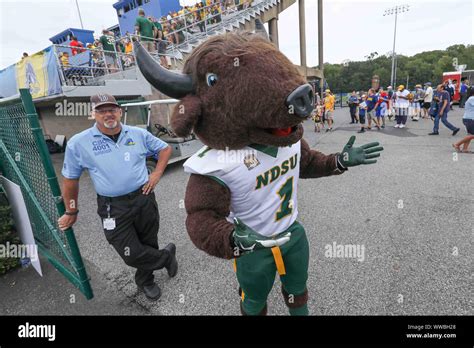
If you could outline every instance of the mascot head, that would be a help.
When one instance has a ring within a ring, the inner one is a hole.
[[[239,149],[253,143],[274,146],[288,146],[300,140],[303,134],[302,122],[312,113],[314,96],[312,88],[299,73],[296,68],[268,39],[261,22],[256,20],[256,33],[240,32],[211,37],[196,48],[186,60],[182,74],[167,70],[160,66],[138,42],[134,43],[138,66],[149,83],[164,94],[181,100],[172,111],[171,126],[178,136],[187,136],[193,131],[204,144],[214,149]]]

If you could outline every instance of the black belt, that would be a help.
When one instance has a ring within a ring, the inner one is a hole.
[[[127,194],[115,197],[111,197],[103,196],[98,194],[96,195],[100,198],[102,198],[109,202],[120,201],[126,200],[130,200],[136,197],[141,194],[142,194],[142,187],[140,187],[140,188],[134,191]]]

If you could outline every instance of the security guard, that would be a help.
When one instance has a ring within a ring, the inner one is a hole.
[[[159,249],[157,238],[159,227],[159,216],[157,203],[155,199],[154,188],[159,181],[167,165],[172,150],[168,145],[145,130],[121,124],[122,111],[113,96],[105,94],[91,96],[92,114],[96,121],[94,126],[72,137],[67,145],[62,172],[63,179],[63,196],[67,211],[58,221],[60,229],[66,229],[75,223],[79,212],[77,203],[80,177],[84,169],[88,170],[97,193],[98,213],[102,220],[104,232],[107,240],[116,250],[128,266],[136,268],[135,281],[139,290],[143,291],[148,299],[157,300],[161,295],[161,290],[154,280],[153,271],[166,267],[169,276],[174,277],[177,272],[176,247],[172,242],[163,249]],[[159,153],[158,162],[155,171],[148,176],[146,165],[146,156]]]

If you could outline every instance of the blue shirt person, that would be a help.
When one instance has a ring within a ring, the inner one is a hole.
[[[444,86],[441,83],[437,88],[437,96],[439,100],[438,105],[438,111],[436,115],[435,115],[433,131],[428,135],[439,135],[439,124],[440,120],[446,127],[452,131],[452,136],[456,135],[460,129],[451,124],[447,119],[450,106],[450,102],[451,98],[450,97],[449,92],[446,91]]]
[[[63,197],[67,211],[58,221],[59,227],[64,230],[72,226],[77,221],[78,207],[77,202],[79,186],[79,179],[84,170],[88,171],[97,194],[97,212],[102,221],[105,237],[128,266],[136,268],[135,281],[139,290],[144,292],[148,299],[157,300],[161,295],[161,290],[154,280],[153,271],[166,268],[170,277],[174,277],[177,272],[176,247],[172,242],[161,250],[158,244],[159,216],[158,207],[153,190],[163,174],[172,151],[166,143],[155,137],[146,130],[121,124],[122,111],[113,96],[105,94],[91,96],[92,114],[96,121],[94,126],[72,137],[67,145],[62,172],[63,176]],[[146,166],[147,155],[159,153],[159,158],[155,169],[149,176]]]
[[[374,94],[370,95],[370,93],[366,100],[367,107],[367,111],[369,112],[373,110],[377,103],[378,99],[378,97]]]
[[[144,129],[121,125],[121,131],[116,141],[101,132],[96,123],[93,127],[73,136],[68,143],[61,175],[68,179],[78,179],[84,170],[88,170],[97,194],[110,197],[117,197],[134,191],[143,186],[149,179],[146,164],[147,155],[156,154],[167,148],[167,144]]]

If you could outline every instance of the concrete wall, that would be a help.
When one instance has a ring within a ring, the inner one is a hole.
[[[89,119],[86,115],[81,116],[57,115],[56,112],[57,108],[54,104],[46,106],[37,107],[40,119],[40,123],[43,129],[44,134],[49,134],[54,141],[55,136],[59,134],[62,135],[66,135],[67,139],[70,139],[73,135],[91,127],[94,123],[94,120]]]

